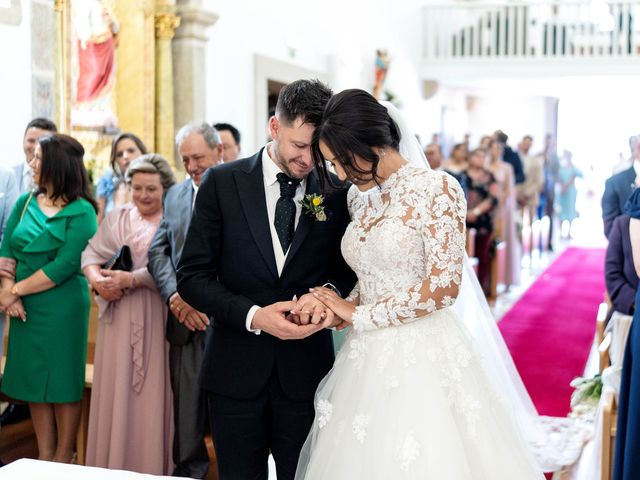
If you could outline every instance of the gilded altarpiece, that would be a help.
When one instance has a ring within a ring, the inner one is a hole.
[[[63,131],[70,132],[85,146],[87,163],[95,180],[107,168],[112,139],[121,131],[133,132],[142,138],[150,151],[157,151],[174,162],[174,146],[160,148],[157,138],[173,138],[173,123],[165,124],[159,119],[158,105],[168,108],[173,117],[173,104],[166,105],[159,96],[168,90],[172,96],[172,79],[163,74],[167,67],[165,61],[171,69],[171,58],[158,57],[159,45],[168,38],[165,27],[167,14],[174,18],[172,25],[180,23],[173,13],[173,1],[163,0],[55,0],[56,28],[56,90],[57,120]],[[162,36],[158,31],[159,22],[162,26]]]

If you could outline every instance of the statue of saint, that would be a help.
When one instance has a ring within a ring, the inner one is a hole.
[[[375,82],[374,86],[373,95],[375,98],[380,100],[383,92],[383,87],[384,83],[391,60],[389,56],[387,51],[383,49],[376,49],[375,72]]]
[[[73,15],[73,24],[76,36],[77,63],[74,102],[71,115],[71,122],[73,127],[98,128],[109,130],[117,129],[117,119],[114,113],[113,91],[115,80],[115,64],[116,40],[119,27],[118,21],[108,0],[77,0],[72,3]]]

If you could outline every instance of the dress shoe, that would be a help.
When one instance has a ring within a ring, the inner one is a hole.
[[[10,403],[0,417],[0,425],[4,426],[16,423],[30,418],[30,413],[29,408],[27,404],[18,404]]]

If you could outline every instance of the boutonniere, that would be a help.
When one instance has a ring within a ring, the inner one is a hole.
[[[302,208],[305,213],[313,217],[318,221],[323,222],[327,220],[327,215],[325,211],[324,201],[324,197],[320,195],[314,193],[312,194],[306,194],[303,199],[299,201]]]

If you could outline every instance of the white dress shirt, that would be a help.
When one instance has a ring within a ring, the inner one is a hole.
[[[192,198],[192,209],[191,209],[193,212],[193,208],[195,204],[196,197],[198,192],[199,186],[195,184],[196,183],[192,181],[192,187],[193,191]]]
[[[272,143],[268,143],[263,151],[262,158],[262,169],[266,204],[273,248],[278,275],[281,275],[287,256],[288,252],[283,252],[274,224],[276,204],[280,196],[280,185],[277,179],[277,174],[283,172],[280,168],[270,156],[269,152],[272,147]],[[301,213],[301,206],[299,202],[303,199],[306,189],[306,178],[301,181],[296,190],[296,193],[293,199],[296,209],[294,229],[297,227]],[[249,311],[246,318],[246,329],[256,334],[261,334],[260,330],[251,329],[251,325],[255,312],[261,307],[254,305]]]
[[[24,164],[22,172],[22,177],[21,182],[22,192],[29,192],[34,188],[33,171],[29,164]]]

